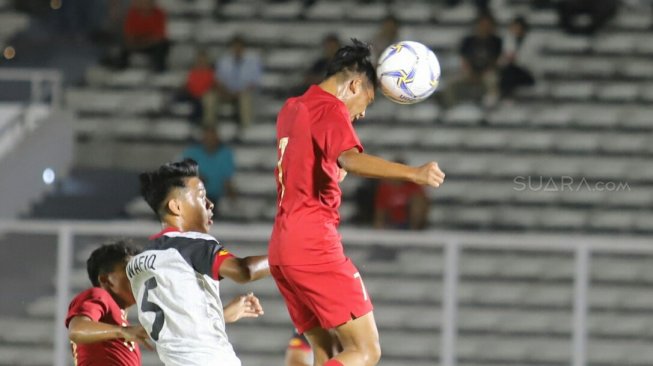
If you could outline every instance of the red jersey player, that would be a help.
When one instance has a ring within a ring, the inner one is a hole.
[[[125,264],[137,251],[122,241],[102,246],[94,251],[87,261],[87,271],[93,287],[78,294],[71,302],[65,324],[69,329],[69,335],[75,365],[83,366],[99,363],[132,366],[141,365],[141,356],[137,341],[150,348],[148,335],[141,325],[129,326],[127,319],[127,308],[136,303],[125,272]]]
[[[321,84],[311,86],[303,96],[288,99],[279,113],[277,120],[278,163],[275,172],[277,180],[278,207],[269,247],[269,260],[271,273],[285,301],[292,320],[299,332],[306,335],[313,349],[316,366],[369,366],[378,364],[381,352],[372,304],[359,272],[354,265],[344,254],[341,238],[337,230],[340,219],[338,211],[341,199],[340,181],[346,172],[366,177],[404,180],[437,187],[444,181],[444,174],[434,161],[419,167],[412,167],[388,161],[365,153],[353,127],[353,122],[364,117],[367,106],[373,102],[377,82],[374,67],[369,59],[370,47],[354,39],[353,44],[339,49],[327,68],[326,78]],[[344,349],[337,356],[333,356],[332,338],[327,329],[334,329]]]

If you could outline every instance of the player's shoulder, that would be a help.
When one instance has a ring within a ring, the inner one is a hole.
[[[111,298],[110,293],[100,287],[92,287],[85,290],[76,295],[71,302],[80,301],[91,300],[91,299],[95,300],[106,301]]]
[[[187,232],[171,231],[172,232],[167,232],[155,238],[153,238],[151,244],[144,249],[147,250],[156,250],[177,249],[177,250],[200,245],[220,245],[219,241],[211,235],[206,233],[196,232],[191,231]]]

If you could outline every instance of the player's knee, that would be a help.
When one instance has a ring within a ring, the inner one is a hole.
[[[381,357],[381,348],[379,343],[377,339],[377,341],[370,342],[364,346],[361,350],[363,354],[366,366],[372,366],[377,365]]]

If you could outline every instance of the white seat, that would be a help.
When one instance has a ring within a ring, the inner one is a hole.
[[[641,107],[639,108],[628,108],[623,111],[619,119],[621,120],[621,125],[625,127],[642,128],[651,129],[653,126],[653,108]]]
[[[634,206],[643,208],[653,206],[653,194],[650,190],[640,186],[622,186],[621,189],[615,189],[614,191],[610,191],[606,196],[606,204],[613,206]]]
[[[539,73],[559,75],[565,75],[570,74],[572,65],[573,58],[569,57],[544,57],[540,59],[533,66],[535,71]]]
[[[340,19],[345,16],[348,9],[347,3],[342,2],[328,1],[322,0],[313,5],[307,12],[307,18],[314,20],[335,20]]]
[[[440,108],[434,103],[424,102],[426,103],[420,103],[408,106],[395,106],[396,111],[395,113],[398,120],[404,122],[413,122],[427,124],[432,124],[437,121],[441,114]],[[372,106],[369,110],[373,110],[376,106]]]
[[[184,85],[187,75],[187,71],[170,71],[158,74],[150,75],[148,79],[152,87],[166,89],[177,89]]]
[[[543,108],[539,111],[534,111],[531,116],[531,123],[536,126],[565,126],[569,124],[572,118],[573,109],[571,105],[559,105],[557,106],[548,106]]]
[[[448,222],[455,225],[469,225],[481,227],[488,227],[492,222],[494,216],[495,216],[492,210],[488,208],[477,208],[462,208],[454,209],[451,214],[451,218],[448,218]]]
[[[515,228],[532,228],[536,226],[539,221],[540,214],[539,209],[512,207],[500,209],[496,217],[496,223],[502,227]]]
[[[307,67],[307,60],[312,60],[313,53],[303,49],[277,49],[270,52],[265,59],[265,63],[268,68],[291,70],[303,69]]]
[[[562,151],[583,152],[591,152],[596,151],[599,147],[600,135],[592,133],[584,133],[564,132],[557,135],[554,140],[555,149]]]
[[[599,87],[597,92],[597,96],[600,100],[611,101],[616,101],[631,102],[637,99],[639,92],[639,87],[637,84],[629,83],[612,83]]]
[[[634,133],[632,134],[610,134],[602,136],[600,143],[600,148],[602,151],[619,153],[627,153],[636,154],[644,152],[649,142],[649,136],[638,133]]]
[[[372,144],[382,146],[395,146],[402,147],[413,146],[417,144],[420,132],[420,129],[402,128],[395,128],[387,129],[378,132],[373,140],[369,140],[368,144]]]
[[[177,140],[181,142],[185,141],[192,137],[192,125],[187,121],[183,119],[159,119],[152,121],[149,134],[150,133],[154,132],[153,135],[161,138]]]
[[[644,100],[648,102],[653,102],[653,83],[649,83],[647,84],[642,86],[640,93],[640,97]]]
[[[192,40],[196,34],[195,30],[195,26],[193,22],[186,20],[171,19],[167,22],[166,27],[167,31],[167,35],[169,39],[175,42],[186,42]]]
[[[571,159],[549,158],[551,159],[541,159],[535,162],[533,167],[535,172],[546,177],[551,177],[572,176],[570,177],[578,176],[582,164],[578,161]]]
[[[592,47],[595,52],[604,53],[623,55],[631,54],[634,51],[636,38],[632,35],[627,33],[614,33],[608,34],[594,40]]]
[[[560,82],[556,84],[552,87],[551,94],[554,98],[568,99],[581,100],[585,100],[589,99],[594,95],[595,91],[595,85],[593,82],[583,81],[579,81],[577,82]]]
[[[420,133],[417,137],[418,139],[418,143],[422,146],[437,149],[457,148],[461,143],[464,133],[463,131],[452,129],[436,128],[434,129],[429,129]]]
[[[584,227],[587,223],[587,216],[584,210],[564,210],[559,209],[555,210],[545,210],[541,213],[540,220],[541,220],[540,225],[546,228],[555,229],[579,229]]]
[[[387,13],[387,9],[385,3],[376,3],[364,4],[356,4],[355,6],[351,6],[346,13],[347,17],[353,20],[374,21],[381,22]]]
[[[556,33],[550,35],[547,39],[547,41],[544,47],[550,51],[564,53],[574,52],[575,53],[582,53],[590,48],[590,43],[587,37],[579,36],[573,36],[563,35]]]
[[[626,167],[627,160],[621,159],[606,159],[601,160],[591,159],[582,163],[580,169],[582,176],[591,179],[596,179],[601,180],[610,179],[611,184],[621,182],[627,171],[627,165]],[[593,187],[600,189],[611,189],[612,185],[610,184],[604,187]],[[603,185],[609,182],[602,181]]]
[[[633,59],[625,62],[618,70],[622,75],[634,78],[638,78],[646,76],[650,77],[653,73],[653,64],[647,60],[643,59]]]
[[[500,149],[504,148],[508,141],[508,137],[503,131],[481,130],[474,130],[468,131],[463,135],[462,143],[464,147],[475,149]]]
[[[267,195],[274,196],[276,193],[276,189],[274,177],[272,173],[263,174],[259,173],[252,173],[238,172],[234,178],[234,185],[239,193],[250,195]]]
[[[570,73],[574,75],[579,75],[589,77],[607,77],[613,75],[618,68],[614,61],[607,59],[592,57],[583,57],[572,60],[572,63]]]
[[[273,147],[275,146],[276,134],[276,127],[274,124],[266,123],[261,123],[246,129],[245,129],[242,137],[244,142],[254,143],[263,145]]]
[[[224,6],[221,10],[222,15],[227,19],[234,18],[253,18],[258,11],[259,10],[255,3],[238,1],[230,2]]]
[[[476,10],[471,4],[463,3],[462,4],[454,7],[441,9],[437,15],[437,18],[441,21],[447,23],[458,23],[471,24],[476,16]]]
[[[621,212],[605,212],[599,213],[592,215],[588,225],[592,228],[600,230],[627,230],[631,229],[634,224],[634,218],[632,214],[628,212],[625,211]]]
[[[511,106],[512,107],[504,107],[490,113],[487,119],[491,124],[496,125],[523,125],[527,121],[529,117],[530,109],[527,108]]]
[[[580,179],[567,179],[566,182],[570,184],[563,185],[565,186],[560,185],[560,191],[558,195],[560,202],[568,204],[583,205],[598,205],[604,200],[605,192],[593,190],[593,186],[589,182],[585,183],[582,178]]]
[[[547,151],[551,146],[555,140],[553,134],[546,132],[541,132],[534,131],[530,132],[525,132],[515,133],[510,136],[507,142],[508,146],[513,149],[522,150]]]
[[[413,22],[423,22],[427,21],[431,18],[432,14],[432,9],[430,5],[425,2],[410,2],[406,3],[402,2],[395,2],[393,5],[392,14],[396,14],[398,19],[405,24],[409,24]]]
[[[264,18],[272,18],[274,19],[281,18],[285,19],[290,18],[295,18],[299,16],[301,12],[303,7],[300,1],[289,1],[288,2],[276,3],[269,3],[265,4],[263,9],[262,9],[261,13]]]
[[[465,125],[473,124],[477,124],[483,119],[484,113],[478,106],[470,104],[464,104],[452,108],[446,112],[445,116],[445,120],[447,123]]]
[[[650,213],[643,213],[639,215],[636,216],[634,222],[634,227],[638,230],[640,230],[649,232],[653,232],[653,213],[648,212]]]
[[[608,107],[597,105],[586,106],[582,106],[574,108],[573,115],[573,119],[574,123],[581,126],[594,127],[615,127],[618,123],[619,109],[612,107]]]

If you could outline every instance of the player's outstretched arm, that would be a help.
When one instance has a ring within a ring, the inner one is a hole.
[[[234,257],[225,260],[220,267],[219,271],[219,275],[233,280],[238,283],[245,283],[257,280],[270,275],[268,260],[268,256],[250,256],[242,258]]]
[[[263,308],[260,304],[259,299],[251,293],[234,298],[228,305],[224,307],[224,317],[226,323],[232,323],[244,318],[255,318],[264,314]]]
[[[134,326],[122,327],[114,325],[95,321],[86,316],[80,316],[73,317],[69,324],[69,339],[78,344],[84,344],[93,343],[116,339],[124,339],[127,341],[134,341],[139,343],[148,349],[152,350],[154,349],[149,342],[149,336],[143,327],[139,325]]]
[[[422,185],[428,185],[434,187],[439,187],[444,181],[445,175],[436,162],[430,162],[419,167],[413,167],[398,163],[391,162],[378,157],[359,152],[356,148],[354,148],[341,153],[338,159],[339,165],[348,172],[365,177],[387,179],[395,179],[409,181]]]

